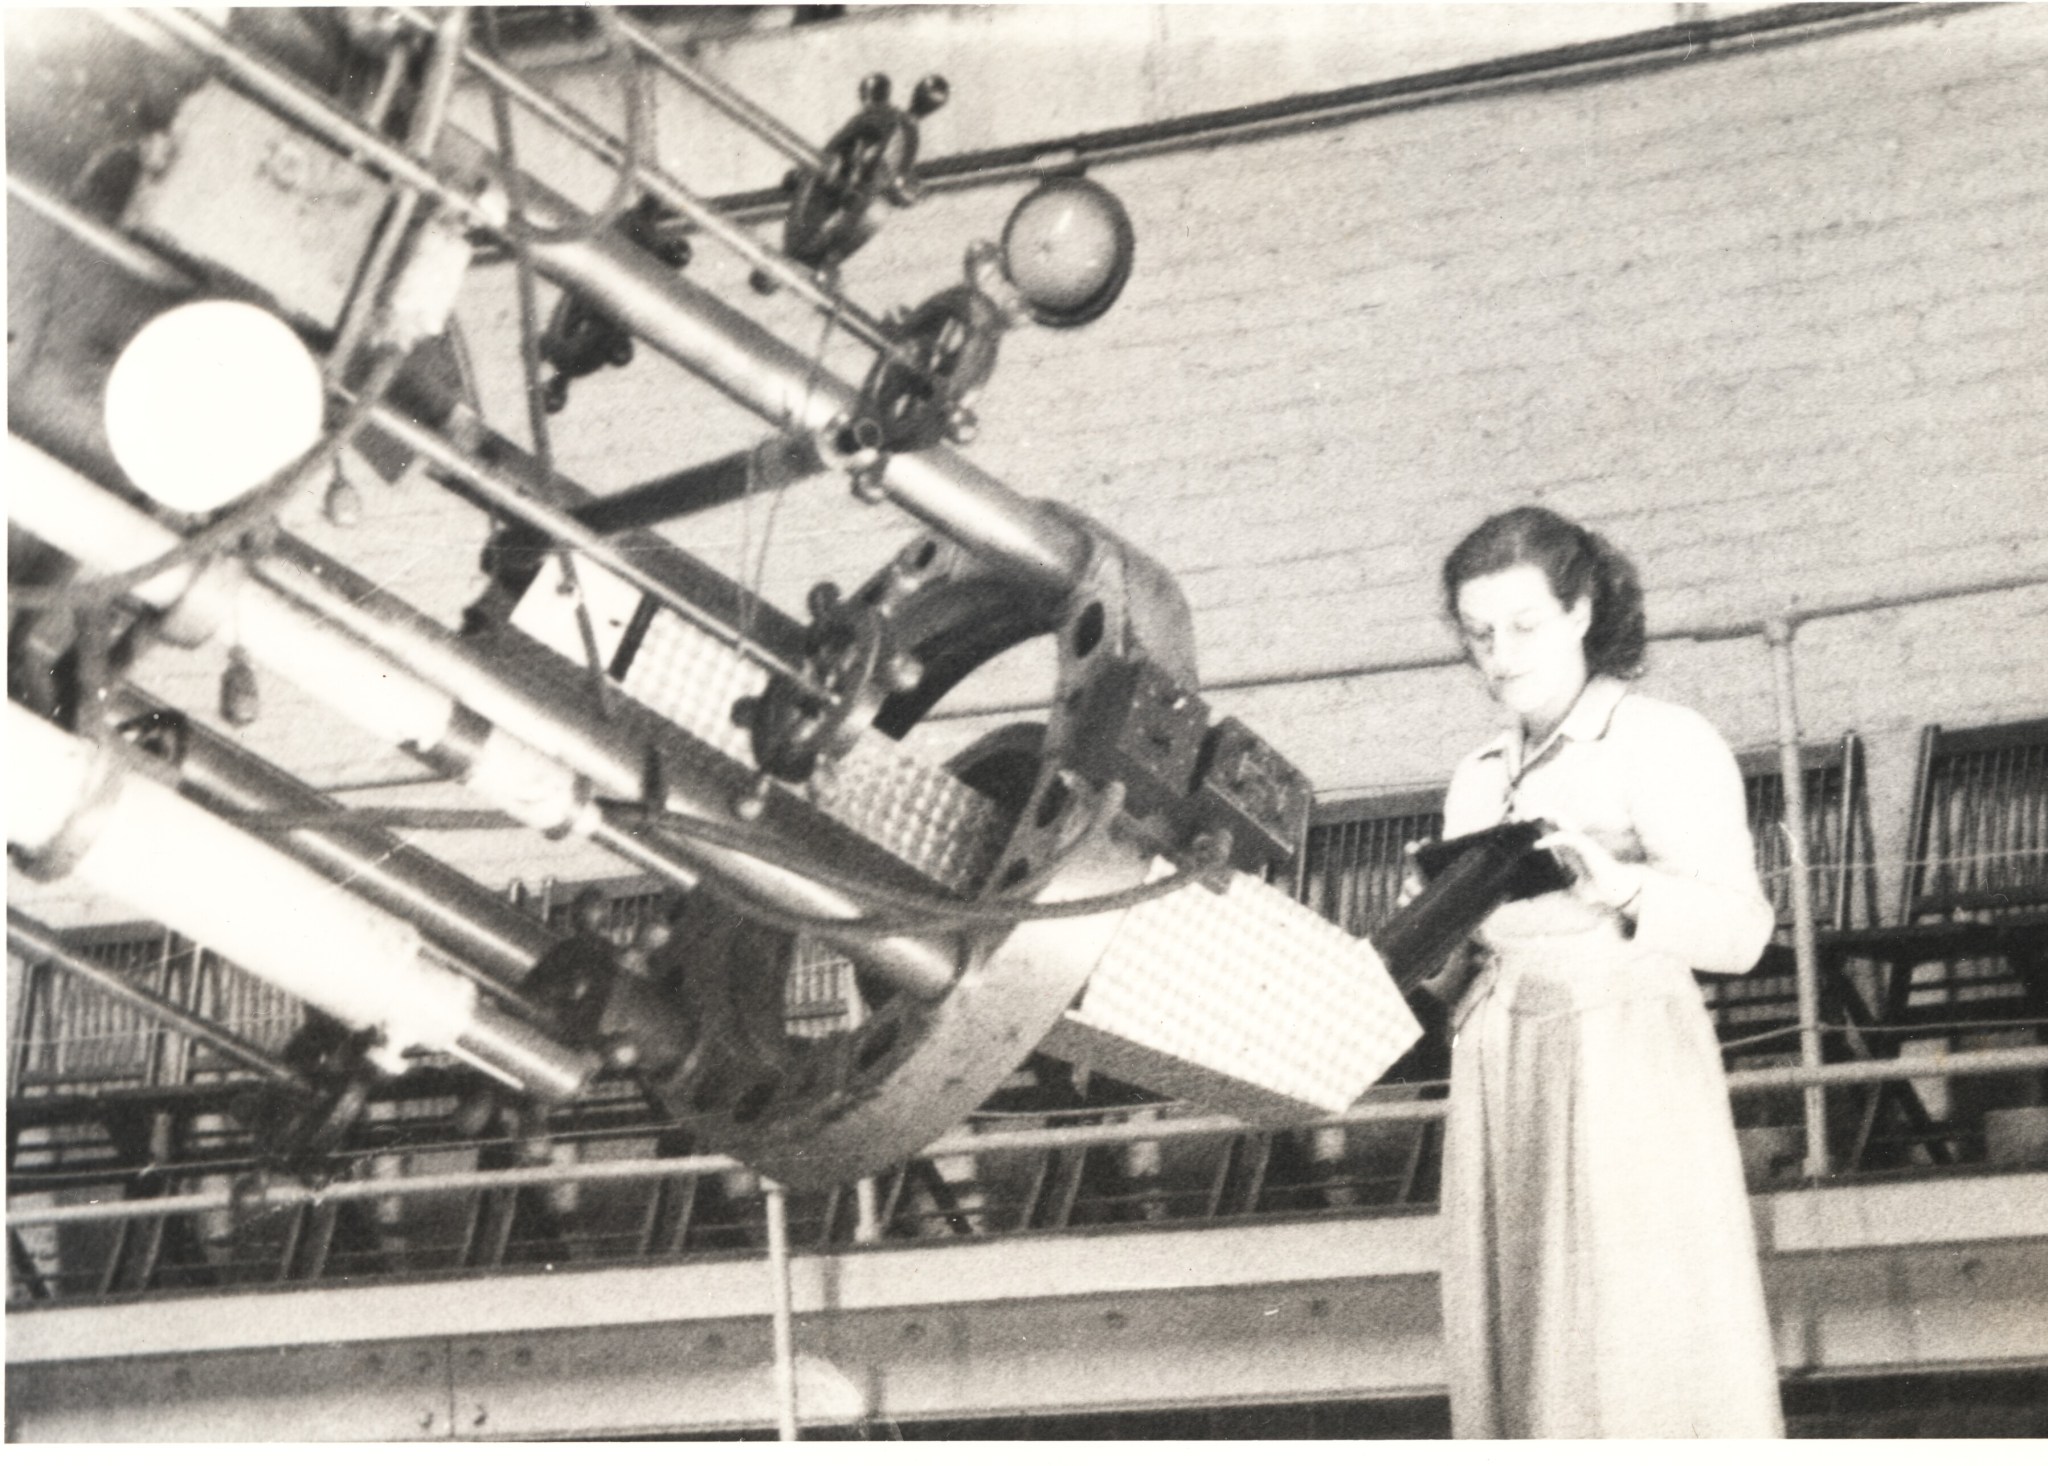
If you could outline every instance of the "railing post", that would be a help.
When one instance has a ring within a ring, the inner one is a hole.
[[[1806,817],[1792,645],[1796,628],[1789,616],[1771,619],[1763,628],[1773,666],[1780,774],[1783,786],[1793,914],[1793,940],[1796,968],[1801,1067],[1814,1070],[1823,1063],[1820,1023],[1820,979],[1812,896],[1812,881],[1806,837]],[[1828,1144],[1826,1090],[1819,1083],[1804,1086],[1805,1176],[1822,1178],[1832,1171]]]
[[[780,1183],[763,1176],[761,1185],[765,1196],[771,1294],[775,1392],[777,1408],[778,1439],[785,1441],[798,1440],[795,1356],[794,1350],[787,1205],[786,1191]]]

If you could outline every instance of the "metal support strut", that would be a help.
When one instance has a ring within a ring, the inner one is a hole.
[[[1793,931],[1802,1068],[1817,1069],[1822,1063],[1819,967],[1809,859],[1792,645],[1796,627],[1788,617],[1767,622],[1764,635],[1771,653],[1778,732],[1779,767],[1783,788],[1793,913]],[[1826,1091],[1818,1085],[1803,1090],[1806,1140],[1804,1174],[1811,1178],[1825,1177],[1832,1170],[1828,1147]]]

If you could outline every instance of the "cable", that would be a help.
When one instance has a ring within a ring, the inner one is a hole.
[[[613,41],[613,53],[621,65],[625,120],[623,154],[609,197],[600,209],[584,219],[557,226],[534,225],[523,212],[523,185],[511,148],[509,104],[502,89],[488,83],[494,117],[504,117],[500,130],[500,181],[505,187],[511,207],[503,231],[519,250],[531,245],[552,246],[583,242],[611,229],[630,207],[647,146],[652,98],[644,83],[639,52],[629,41],[609,7],[595,9],[594,14]],[[483,18],[491,49],[499,65],[507,65],[499,53],[495,11],[486,8]]]
[[[343,452],[368,420],[404,364],[404,352],[386,347],[341,424],[298,458],[273,475],[236,506],[157,557],[123,571],[54,587],[11,588],[10,597],[18,606],[35,609],[85,611],[104,606],[162,574],[206,558],[258,526],[298,488],[305,475]]]
[[[1066,919],[1115,911],[1167,896],[1224,868],[1217,859],[1197,860],[1170,877],[1090,897],[1043,903],[1009,900],[975,901],[932,897],[900,885],[866,881],[834,869],[781,842],[719,823],[671,812],[652,811],[624,801],[599,800],[607,814],[629,822],[640,821],[748,854],[828,886],[853,899],[893,909],[902,920],[868,918],[798,918],[763,904],[712,869],[701,875],[725,899],[731,891],[738,897],[730,902],[746,914],[787,930],[818,935],[1004,927],[1024,921]]]
[[[521,364],[529,429],[541,484],[553,483],[554,459],[540,370],[540,356],[536,274],[530,246],[535,241],[531,233],[512,231],[519,315]],[[574,614],[587,672],[601,716],[610,721],[616,709],[597,642],[589,605],[575,561],[568,548],[557,543],[553,548],[563,581],[574,599]],[[501,91],[492,88],[490,104],[500,152],[508,171],[517,176],[515,141],[509,103]],[[496,38],[495,12],[485,11],[485,25]],[[630,183],[632,172],[629,166],[620,177]],[[522,217],[515,198],[512,219]]]

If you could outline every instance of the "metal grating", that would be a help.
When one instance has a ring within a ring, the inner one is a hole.
[[[1311,909],[1353,935],[1367,936],[1396,911],[1405,865],[1407,844],[1441,837],[1443,790],[1437,789],[1363,802],[1355,802],[1320,811],[1311,826],[1304,856],[1301,899]]]

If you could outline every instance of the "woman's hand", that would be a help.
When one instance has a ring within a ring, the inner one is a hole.
[[[1405,843],[1403,849],[1403,873],[1396,904],[1398,909],[1406,907],[1423,892],[1426,883],[1416,859],[1416,852],[1420,849],[1422,842],[1412,840]]]
[[[1536,842],[1535,848],[1554,852],[1573,879],[1573,892],[1590,904],[1619,912],[1632,905],[1641,894],[1644,882],[1644,867],[1619,861],[1604,846],[1583,831],[1560,828]]]

